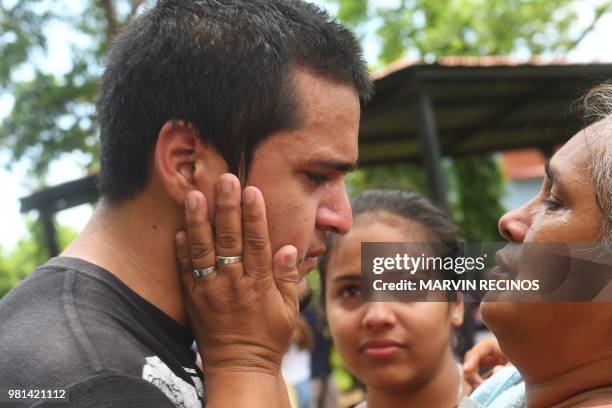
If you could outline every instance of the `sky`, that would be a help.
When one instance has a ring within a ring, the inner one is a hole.
[[[10,251],[26,232],[24,215],[20,213],[19,199],[32,193],[27,184],[26,163],[18,163],[9,170],[3,165],[9,161],[8,152],[0,150],[0,201],[0,251]],[[600,20],[595,29],[567,57],[570,62],[612,62],[612,54],[610,54],[609,42],[612,37],[612,15],[607,15]],[[47,36],[50,48],[47,56],[36,56],[37,62],[43,64],[51,72],[61,73],[66,71],[71,57],[70,44],[66,39],[77,43],[85,40],[68,34],[69,28],[58,24],[48,28]],[[69,154],[52,165],[48,179],[49,185],[54,185],[80,177],[85,174],[80,166],[86,159],[80,154]],[[90,204],[59,212],[56,219],[59,224],[68,225],[78,230],[84,226],[92,212]],[[576,23],[578,27],[589,21],[592,0],[581,0],[576,3],[580,17]],[[0,121],[10,110],[13,99],[10,95],[0,93]],[[372,62],[378,50],[373,41],[365,41],[365,58]],[[69,2],[73,12],[78,13],[79,2]],[[324,0],[316,0],[312,2],[323,5]],[[19,73],[27,78],[28,72]],[[380,0],[384,2],[391,2],[394,0]],[[12,1],[4,0],[5,4]]]

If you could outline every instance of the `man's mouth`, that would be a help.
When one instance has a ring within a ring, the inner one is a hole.
[[[302,276],[306,274],[317,266],[318,257],[306,256],[301,266],[300,271]]]
[[[326,249],[324,245],[320,245],[308,251],[300,267],[300,276],[305,276],[306,274],[317,266],[318,258],[323,255]]]

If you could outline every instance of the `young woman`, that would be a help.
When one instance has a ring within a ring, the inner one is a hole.
[[[460,366],[454,357],[452,347],[453,331],[461,325],[463,320],[463,305],[462,301],[450,302],[365,302],[360,296],[361,242],[433,242],[448,243],[456,241],[454,227],[445,214],[415,193],[384,190],[373,190],[363,194],[353,202],[354,226],[347,235],[334,237],[320,263],[325,310],[333,341],[348,370],[367,387],[366,399],[358,408],[417,407],[453,407],[472,390],[464,380]]]

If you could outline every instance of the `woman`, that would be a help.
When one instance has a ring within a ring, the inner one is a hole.
[[[333,238],[320,264],[325,311],[334,343],[348,370],[367,386],[366,401],[360,404],[359,408],[416,407],[454,407],[471,389],[463,378],[461,368],[454,358],[451,342],[453,333],[463,322],[463,305],[462,301],[450,302],[363,302],[360,293],[361,257],[361,242],[431,242],[450,243],[455,241],[454,227],[446,215],[417,194],[397,191],[375,190],[365,193],[353,202],[354,226],[347,235]]]
[[[607,284],[593,296],[595,302],[484,302],[481,307],[483,319],[496,336],[502,351],[520,374],[515,374],[513,366],[502,370],[480,386],[471,398],[487,407],[510,406],[510,396],[517,400],[525,398],[527,407],[612,407],[612,313],[609,272],[612,268],[608,263]],[[609,257],[612,244],[612,85],[601,85],[590,92],[585,99],[588,115],[597,121],[574,136],[553,156],[547,166],[546,176],[540,192],[525,205],[506,214],[499,221],[500,233],[515,247],[532,247],[536,245],[556,243],[588,244],[593,249],[590,253],[599,258]],[[506,389],[517,386],[521,376],[524,381],[524,395],[510,395]],[[592,283],[585,273],[572,278],[584,280],[584,285],[575,287],[581,289]],[[520,265],[525,269],[531,265]]]
[[[314,347],[314,336],[308,322],[300,315],[294,327],[289,348],[283,357],[281,369],[286,382],[290,389],[290,398],[292,393],[294,394],[293,407],[302,408],[309,408],[313,399],[311,364],[312,350]]]

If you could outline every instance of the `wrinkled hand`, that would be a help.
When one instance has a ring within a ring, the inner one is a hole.
[[[492,375],[509,362],[500,348],[499,344],[495,338],[488,338],[478,342],[476,345],[465,354],[463,367],[465,380],[474,388],[476,388]],[[484,369],[491,369],[482,375],[479,373]]]
[[[264,199],[260,191],[251,185],[242,191],[238,178],[231,174],[224,174],[219,179],[217,186],[214,221],[214,227],[209,220],[209,210],[211,206],[200,191],[191,191],[186,195],[185,206],[187,232],[181,231],[176,236],[177,254],[181,269],[181,275],[187,311],[202,359],[205,377],[220,370],[239,372],[260,372],[278,376],[282,357],[288,346],[292,331],[298,315],[298,296],[297,292],[298,272],[296,268],[297,249],[290,245],[280,248],[273,257],[269,238]],[[243,255],[243,261],[223,266],[216,261],[216,256],[237,256]],[[217,271],[201,278],[194,278],[193,269],[207,268],[217,263]]]

